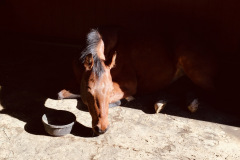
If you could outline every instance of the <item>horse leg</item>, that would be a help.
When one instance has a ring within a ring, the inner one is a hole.
[[[122,91],[117,83],[113,82],[113,90],[111,95],[110,100],[109,108],[116,107],[116,106],[120,106],[121,104],[121,100],[124,96],[124,92]]]
[[[58,99],[75,99],[80,98],[80,95],[71,93],[71,92],[78,93],[79,93],[79,83],[76,83],[78,82],[74,79],[73,79],[69,81],[64,86],[66,87],[63,87],[67,89],[64,89],[59,92],[58,93]]]
[[[115,102],[113,102],[109,104],[109,108],[116,107],[117,106],[124,105],[131,101],[135,99],[133,96],[128,96],[130,97],[126,97]]]
[[[82,69],[81,64],[79,60],[77,59],[79,58],[75,58],[72,62],[72,64],[73,72],[74,76],[70,78],[70,79],[65,85],[65,86],[67,89],[67,90],[65,89],[61,90],[58,94],[58,99],[76,99],[82,97],[78,94],[74,94],[70,92],[80,93],[79,92],[79,88],[81,80],[82,73],[83,71],[83,67]]]
[[[214,78],[216,74],[216,64],[213,60],[212,57],[208,57],[207,55],[196,54],[195,52],[190,51],[186,51],[185,53],[180,56],[179,57],[178,61],[179,65],[187,76],[193,83],[194,84],[199,87],[204,91],[204,95],[210,95],[214,92],[215,88],[214,82]],[[191,93],[187,93],[188,108],[191,112],[195,112],[198,108],[199,104],[199,100],[196,95],[190,92]]]
[[[193,113],[197,111],[199,107],[199,88],[194,84],[193,83],[190,79],[185,76],[180,79],[179,78],[180,83],[179,86],[180,90],[180,94],[178,95],[182,96],[180,95],[184,96],[182,97],[184,101],[184,105],[187,106],[188,110]]]
[[[154,106],[155,112],[158,113],[163,110],[163,107],[164,109],[167,103],[168,102],[164,100],[160,100],[158,101],[154,104]]]
[[[64,89],[62,90],[58,93],[58,99],[76,99],[82,97],[80,95],[74,94],[69,91],[68,91]]]
[[[136,93],[137,89],[137,80],[135,70],[131,67],[127,65],[123,64],[123,66],[119,65],[118,68],[118,70],[114,70],[112,73],[113,81],[113,90],[110,97],[110,103],[115,103],[116,101],[118,105],[118,107],[121,103],[122,105],[131,101],[135,98],[131,96],[133,96]]]
[[[131,82],[125,83],[127,82],[122,83],[118,84],[120,83],[113,82],[113,89],[112,93],[110,97],[110,103],[109,107],[113,107],[118,106],[122,104],[130,101],[134,99],[135,98],[131,96],[136,93],[136,84],[138,83]]]
[[[197,111],[199,107],[199,103],[200,105],[199,100],[197,95],[196,97],[196,94],[192,92],[187,92],[186,99],[186,104],[189,111],[193,113]]]

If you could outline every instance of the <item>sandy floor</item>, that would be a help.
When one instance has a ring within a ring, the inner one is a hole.
[[[147,114],[140,110],[123,107],[116,107],[110,109],[109,119],[112,127],[103,135],[96,137],[92,137],[92,132],[90,128],[91,124],[91,118],[88,112],[82,110],[78,105],[77,100],[58,100],[46,99],[45,106],[50,109],[61,109],[70,111],[77,116],[77,121],[71,134],[61,137],[51,137],[44,132],[41,120],[37,113],[30,113],[32,118],[28,120],[29,115],[17,113],[5,114],[0,114],[0,159],[92,159],[180,159],[184,160],[191,159],[207,159],[211,160],[216,159],[222,160],[223,159],[236,160],[240,159],[240,128],[214,123],[207,122],[164,114]]]

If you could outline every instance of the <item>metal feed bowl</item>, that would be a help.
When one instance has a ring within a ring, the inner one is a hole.
[[[44,125],[45,130],[49,135],[56,136],[63,136],[70,133],[74,124],[76,120],[76,116],[72,113],[67,111],[61,110],[57,110],[55,111],[54,111],[47,113],[42,116],[42,121]]]

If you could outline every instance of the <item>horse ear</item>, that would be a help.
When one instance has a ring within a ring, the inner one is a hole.
[[[115,64],[117,54],[116,51],[115,52],[112,57],[111,62],[109,64],[110,69],[114,67],[116,63]]]
[[[92,54],[88,54],[85,58],[84,62],[84,66],[86,69],[87,70],[91,70],[93,66],[94,63]]]

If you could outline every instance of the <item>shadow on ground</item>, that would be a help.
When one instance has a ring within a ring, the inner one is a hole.
[[[214,95],[209,95],[207,94],[199,88],[194,87],[191,81],[187,77],[183,77],[171,85],[171,86],[160,92],[148,95],[140,96],[136,96],[134,100],[124,104],[125,107],[140,109],[149,114],[155,114],[154,103],[160,100],[163,100],[167,102],[167,104],[161,112],[161,113],[171,115],[183,117],[187,118],[216,123],[240,127],[240,119],[239,117],[240,113],[240,109],[237,101],[240,97],[238,93],[234,92],[235,89],[229,87],[230,92],[226,90],[222,90]],[[189,92],[194,92],[199,101],[199,107],[196,113],[191,113],[188,109],[187,97],[186,97]]]
[[[45,107],[44,105],[47,98],[47,97],[33,91],[28,91],[25,89],[18,89],[14,88],[2,87],[0,93],[0,102],[4,109],[0,111],[0,114],[7,114],[22,121],[26,123],[24,127],[25,131],[31,134],[48,136],[45,131],[43,127],[42,121],[42,117],[44,113],[48,113],[54,111],[54,109]],[[72,134],[76,136],[85,137],[93,137],[93,134],[92,129],[85,126],[78,122],[76,122],[71,133]]]
[[[53,43],[49,39],[49,43],[43,43],[40,41],[36,41],[30,37],[5,35],[0,38],[1,42],[0,74],[0,103],[3,108],[0,112],[0,114],[7,114],[22,121],[26,122],[24,129],[29,133],[39,135],[47,135],[44,130],[41,119],[43,114],[53,110],[44,106],[46,99],[50,98],[57,99],[57,93],[67,85],[67,83],[73,79],[72,66],[72,59],[78,54],[79,48],[77,47],[67,46],[59,47],[57,44]],[[77,121],[72,131],[72,134],[83,137],[92,137],[92,129],[84,126]]]

